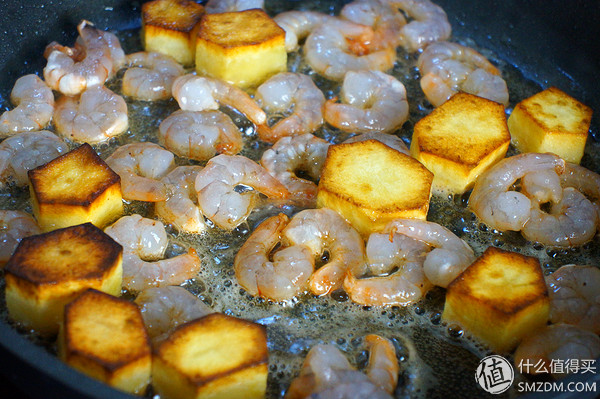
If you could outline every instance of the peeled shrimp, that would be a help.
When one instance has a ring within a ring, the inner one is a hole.
[[[402,28],[406,25],[406,20],[402,14],[396,8],[391,6],[388,0],[354,0],[343,7],[340,12],[341,17],[358,24],[365,25],[374,28],[374,37],[370,40],[378,45],[379,48],[388,47],[397,47],[400,42]]]
[[[195,180],[198,173],[202,170],[202,166],[178,166],[160,180],[166,185],[169,194],[166,200],[155,203],[155,211],[158,217],[167,223],[171,224],[180,231],[184,231],[190,233],[202,233],[206,228],[204,218],[197,204],[197,195],[195,189]]]
[[[222,229],[233,229],[244,221],[249,215],[258,199],[259,192],[270,198],[287,198],[289,193],[285,186],[270,174],[264,168],[248,158],[237,155],[222,155],[210,159],[203,170],[199,172],[194,185],[198,195],[198,204],[203,214]],[[235,190],[238,185],[244,185],[253,189],[240,193]]]
[[[142,217],[137,214],[122,217],[103,231],[123,246],[123,287],[129,290],[139,291],[152,286],[158,287],[170,285],[178,285],[191,278],[195,277],[200,267],[201,263],[194,249],[190,248],[188,253],[180,255],[167,259],[163,259],[168,245],[168,238],[163,224],[159,221]]]
[[[378,132],[370,132],[356,135],[344,141],[343,143],[352,143],[369,140],[376,140],[381,142],[389,147],[394,149],[407,155],[410,155],[410,152],[407,146],[402,139],[397,136],[390,134]]]
[[[163,120],[159,126],[159,139],[161,144],[174,153],[181,156],[197,160],[207,160],[211,158],[217,153],[222,153],[233,155],[241,151],[244,143],[241,133],[237,127],[227,115],[217,110],[191,111],[178,110]]]
[[[290,193],[290,199],[301,206],[314,207],[316,201],[317,185],[312,181],[297,176],[297,172],[301,171],[306,173],[317,182],[320,176],[322,167],[326,157],[329,142],[308,133],[303,135],[281,138],[269,149],[264,152],[261,159],[262,166],[277,179],[284,184]]]
[[[173,154],[156,144],[147,142],[133,143],[124,145],[116,149],[106,160],[107,165],[116,172],[121,178],[121,186],[123,198],[129,200],[136,200],[152,202],[163,201],[167,199],[167,186],[160,180],[175,167]]]
[[[550,322],[555,323],[565,323],[574,325],[600,335],[600,268],[592,266],[566,265],[561,267],[546,278],[550,300]]]
[[[0,117],[0,136],[5,136],[14,134],[19,132],[39,130],[45,128],[51,120],[55,105],[54,96],[50,87],[41,79],[36,75],[30,74],[21,77],[16,81],[11,93],[10,99],[15,108],[5,112]]]
[[[169,56],[161,53],[143,51],[127,55],[126,58],[126,67],[128,67],[122,79],[122,86],[123,94],[138,99],[151,101],[172,98],[171,90],[174,79],[186,73],[184,69],[176,60]]]
[[[206,12],[210,14],[215,13],[233,12],[242,11],[250,9],[260,8],[264,8],[264,0],[210,0],[206,3],[205,8]]]
[[[126,131],[128,124],[128,117],[127,104],[123,98],[102,85],[96,85],[87,88],[78,97],[63,96],[57,101],[54,113],[54,123],[58,133],[62,136],[78,142],[96,143],[105,141]]]
[[[309,76],[297,73],[285,72],[273,76],[257,88],[255,99],[259,105],[269,113],[283,113],[290,109],[294,110],[291,114],[280,120],[268,130],[259,130],[259,136],[261,140],[273,143],[282,137],[311,133],[318,129],[323,124],[323,116],[322,109],[325,102],[325,97]]]
[[[102,85],[123,65],[125,56],[117,37],[112,33],[99,30],[88,21],[83,20],[77,27],[80,36],[77,40],[75,49],[68,48],[52,42],[46,49],[47,59],[47,64],[43,71],[45,81],[53,89],[70,96],[77,95],[93,85]]]
[[[0,210],[0,267],[4,265],[10,258],[18,245],[23,238],[34,235],[41,234],[41,230],[33,217],[26,212],[13,210]]]
[[[395,234],[401,234],[414,239],[422,241],[434,248],[427,254],[423,264],[423,268],[426,278],[435,285],[446,288],[451,281],[452,281],[474,261],[475,257],[473,251],[468,244],[446,228],[436,223],[415,219],[395,219],[387,224],[382,233]]]
[[[390,46],[378,47],[378,43],[371,42],[375,36],[375,32],[371,27],[354,23],[350,21],[339,19],[330,19],[314,29],[309,35],[304,46],[304,52],[306,56],[306,60],[313,70],[329,79],[338,81],[343,79],[346,71],[369,70],[376,70],[383,71],[391,69],[396,59],[396,52],[394,47]]]
[[[345,74],[341,92],[341,99],[343,103],[337,103],[333,100],[328,100],[324,108],[324,118],[330,124],[342,130],[351,132],[362,133],[375,131],[387,133],[397,129],[407,120],[409,109],[404,85],[394,77],[379,71],[350,71]]]
[[[566,163],[564,173],[560,174],[561,185],[564,187],[572,187],[574,188],[586,196],[589,200],[593,202],[598,212],[598,216],[600,221],[600,175],[582,166],[572,163]]]
[[[412,20],[402,28],[399,37],[401,45],[410,52],[421,50],[431,43],[448,39],[451,34],[451,26],[448,21],[446,13],[442,8],[428,0],[388,0],[392,6],[399,8],[407,14]]]
[[[248,94],[235,86],[218,79],[197,76],[193,74],[186,74],[175,79],[172,89],[173,96],[183,110],[192,111],[214,110],[219,108],[219,105],[225,105],[233,108],[239,111],[243,114],[252,122],[257,125],[265,125],[267,119],[265,113]]]
[[[11,181],[20,186],[26,186],[29,181],[27,172],[36,167],[44,164],[69,151],[67,144],[52,132],[43,130],[45,131],[25,132],[19,133],[6,139],[0,143],[0,186],[5,182]]]
[[[523,373],[536,374],[542,370],[549,372],[553,370],[551,363],[559,361],[563,364],[577,360],[590,360],[597,359],[600,354],[600,337],[594,333],[572,325],[564,324],[552,324],[544,327],[523,340],[517,348],[514,355],[514,363],[517,367],[525,365],[525,367],[521,367]],[[553,375],[556,379],[561,377],[565,374],[555,371]],[[570,368],[566,367],[564,371],[568,372]]]
[[[488,61],[483,55],[472,49],[455,43],[445,42],[439,42],[428,45],[418,59],[417,66],[422,76],[420,83],[422,89],[428,100],[437,107],[447,100],[454,94],[461,91],[476,95],[506,105],[509,98],[506,83],[502,78],[499,70]]]
[[[278,14],[274,17],[274,21],[285,31],[285,46],[287,52],[292,52],[298,50],[299,46],[299,41],[307,37],[311,31],[321,24],[330,19],[334,18],[333,16],[315,11],[306,11],[290,10]]]
[[[149,336],[154,344],[161,342],[178,326],[187,322],[204,316],[214,312],[198,298],[181,286],[165,286],[163,287],[152,287],[144,289],[136,298],[135,302],[139,307]]]
[[[398,382],[399,367],[394,346],[391,341],[375,334],[370,334],[364,337],[369,353],[369,361],[366,369],[366,373],[369,379],[378,386],[390,394],[393,394]]]

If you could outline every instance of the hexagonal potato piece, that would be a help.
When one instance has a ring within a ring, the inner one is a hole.
[[[97,226],[102,228],[118,218],[123,212],[122,196],[119,176],[103,161],[89,144],[85,143],[77,148],[55,159],[28,172],[33,213],[43,231],[50,231],[54,229],[90,222]]]
[[[511,252],[505,251],[490,246],[483,254],[447,287],[446,300],[442,318],[446,322],[459,324],[465,331],[489,346],[493,351],[501,353],[509,352],[528,334],[546,325],[549,315],[550,302],[543,274],[538,259]]]
[[[241,398],[261,398],[265,397],[268,368],[268,358],[266,330],[262,325],[222,314],[215,313],[186,323],[180,326],[156,348],[153,364],[153,387],[163,398],[173,399],[226,398],[230,399]]]
[[[329,147],[318,187],[317,207],[325,207],[335,210],[348,220],[353,227],[366,238],[370,233],[382,230],[389,221],[403,217],[426,219],[431,193],[432,173],[415,159],[388,146],[377,140],[366,140],[366,141],[334,145]]]
[[[463,193],[471,188],[478,176],[505,156],[510,143],[510,138],[503,105],[468,93],[458,93],[415,124],[410,149],[411,154],[434,173],[433,186],[434,192],[448,194]]]
[[[285,31],[281,28],[262,9],[251,9],[246,11],[211,14],[205,14],[200,21],[196,39],[196,51],[195,58],[196,70],[198,74],[222,79],[232,84],[242,87],[248,87],[257,86],[273,75],[287,70],[287,53],[285,49]]]
[[[194,1],[188,0],[155,0],[142,4],[142,28],[141,33],[144,49],[149,52],[157,52],[169,55],[185,66],[193,66],[195,56],[194,29],[205,11],[203,6]]]
[[[524,100],[517,104],[508,119],[508,125],[513,143],[520,152],[534,152],[538,153],[551,152],[572,163],[580,163],[587,139],[592,115],[592,109],[555,87],[551,87]]]
[[[122,275],[122,246],[91,223],[81,225],[55,230],[51,232],[24,238],[19,244],[14,253],[5,266],[6,302],[10,318],[27,328],[31,328],[42,334],[55,334],[58,330],[59,322],[62,318],[64,305],[88,287],[119,296],[121,291]]]
[[[93,289],[85,291],[71,302],[66,305],[57,343],[59,357],[74,368],[111,386],[130,393],[143,394],[150,382],[152,357],[150,343],[139,308],[134,303]]]

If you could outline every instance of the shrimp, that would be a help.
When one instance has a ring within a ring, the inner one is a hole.
[[[451,34],[451,26],[448,21],[446,13],[442,8],[428,0],[388,0],[393,7],[399,8],[413,19],[401,29],[399,37],[400,44],[408,51],[413,52],[421,50],[431,43],[448,39]]]
[[[334,18],[336,18],[330,15],[314,11],[304,11],[293,10],[289,11],[286,11],[276,15],[273,20],[285,31],[285,47],[287,52],[292,52],[299,49],[299,41],[307,37],[316,27],[329,20]]]
[[[263,9],[264,7],[264,0],[210,0],[205,4],[205,9],[208,14],[216,13],[233,12],[241,11],[258,8]]]
[[[369,236],[366,249],[367,261],[366,267],[349,270],[344,281],[344,289],[353,301],[360,304],[381,306],[394,305],[406,305],[418,301],[433,286],[426,277],[423,268],[429,246],[423,242],[400,234],[390,234],[374,233]],[[359,278],[368,273],[372,277]]]
[[[426,256],[423,266],[423,270],[426,278],[433,284],[444,288],[469,266],[475,259],[473,251],[469,245],[445,227],[436,223],[415,219],[395,219],[388,223],[382,233],[387,233],[391,236],[398,233],[414,239],[422,241],[433,248]]]
[[[375,44],[367,46],[375,36],[373,28],[346,20],[338,19],[329,19],[311,32],[306,40],[304,47],[307,62],[313,70],[331,80],[341,81],[347,71],[368,70],[375,70],[384,71],[392,68],[396,58],[395,48],[391,46],[386,46],[379,48]]]
[[[363,133],[376,131],[387,133],[397,129],[407,120],[409,111],[406,93],[404,85],[394,77],[379,71],[350,71],[345,74],[341,92],[341,99],[343,103],[336,103],[334,99],[327,101],[324,108],[324,118],[330,124],[344,131]]]
[[[123,94],[137,99],[153,101],[172,98],[171,90],[174,79],[186,73],[184,68],[174,59],[170,56],[161,53],[140,51],[126,56],[126,67],[128,67],[122,79],[122,86]]]
[[[374,37],[370,40],[378,45],[379,48],[386,47],[391,47],[396,48],[400,43],[401,34],[402,29],[406,24],[406,20],[402,14],[395,8],[390,5],[388,0],[354,0],[343,7],[340,12],[341,17],[358,24],[369,26],[374,29]]]
[[[257,126],[265,125],[267,120],[266,114],[247,93],[233,85],[221,80],[213,78],[197,76],[193,74],[186,74],[175,79],[172,89],[173,96],[177,101],[182,110],[193,111],[213,110],[218,109],[219,105],[225,105],[238,110]]]
[[[142,217],[141,215],[135,214],[122,217],[103,231],[123,246],[123,287],[129,290],[140,291],[151,286],[157,287],[180,284],[187,280],[196,276],[199,270],[201,262],[193,248],[189,249],[187,253],[163,260],[168,243],[168,238],[163,224],[159,221]]]
[[[234,269],[238,283],[251,295],[263,297],[278,301],[287,300],[308,289],[308,281],[314,270],[315,262],[309,248],[301,245],[292,246],[278,250],[271,256],[271,252],[281,242],[282,232],[289,222],[289,218],[284,214],[280,213],[265,220],[258,226],[237,253],[234,262]]]
[[[140,292],[134,301],[139,307],[148,333],[154,346],[167,338],[176,327],[189,321],[200,318],[213,312],[211,308],[206,305],[198,298],[181,286],[166,286],[162,287],[153,287],[147,288]]]
[[[163,120],[159,126],[159,141],[166,148],[178,155],[197,160],[208,160],[218,153],[233,155],[242,150],[244,142],[241,133],[230,117],[218,110],[194,111],[178,110]]]
[[[3,267],[5,263],[9,260],[16,248],[23,238],[34,235],[41,234],[41,230],[33,217],[26,212],[14,210],[0,210],[0,267]]]
[[[487,60],[483,55],[472,49],[455,43],[445,42],[438,42],[428,45],[418,59],[417,66],[421,74],[420,85],[428,100],[436,107],[440,105],[456,93],[461,91],[476,95],[508,106],[509,97],[506,82],[502,79],[500,71]]]
[[[600,335],[600,268],[593,266],[581,266],[572,264],[563,266],[546,277],[550,302],[550,322],[555,323],[563,323],[572,324]]]
[[[600,337],[594,333],[572,325],[564,324],[552,324],[544,327],[524,339],[517,348],[514,355],[514,363],[517,367],[525,365],[536,365],[532,367],[521,367],[525,373],[535,374],[554,370],[550,363],[559,361],[568,362],[584,359],[596,359],[600,354]],[[552,374],[556,378],[560,378],[565,375],[557,370]],[[568,373],[570,368],[565,367],[564,371]]]
[[[123,198],[127,200],[136,200],[152,202],[163,201],[167,199],[167,187],[165,183],[159,180],[175,167],[174,160],[174,155],[169,151],[156,144],[147,142],[133,143],[124,145],[116,149],[106,160],[107,165],[116,172],[121,178],[121,186]]]
[[[209,160],[204,169],[198,173],[195,183],[195,187],[198,197],[198,204],[203,214],[222,229],[233,229],[244,221],[253,209],[258,197],[258,192],[265,194],[268,198],[287,198],[289,193],[285,186],[270,174],[264,168],[248,158],[237,155],[227,155],[221,154]],[[235,190],[238,185],[248,186],[254,189],[240,193]]]
[[[80,94],[87,88],[96,85],[102,85],[124,64],[125,56],[118,39],[114,34],[97,29],[91,22],[84,20],[77,27],[80,36],[77,40],[75,50],[53,43],[46,48],[47,64],[43,71],[45,81],[51,88],[69,96]]]
[[[22,132],[8,138],[0,143],[0,183],[10,181],[19,186],[26,186],[29,182],[27,172],[36,167],[44,164],[69,151],[68,145],[60,138],[50,131],[42,131]]]
[[[407,146],[401,138],[392,134],[388,134],[379,132],[370,132],[356,135],[344,141],[343,143],[353,143],[363,141],[372,140],[376,140],[381,142],[389,147],[407,155],[410,155],[410,152]]]
[[[77,97],[63,96],[57,100],[54,112],[54,122],[57,132],[62,136],[78,142],[97,143],[105,141],[126,131],[128,127],[128,117],[127,104],[123,98],[102,85],[96,85],[87,88]]]
[[[553,154],[526,153],[503,159],[479,176],[476,181],[468,202],[469,208],[486,224],[497,230],[507,230],[520,231],[530,218],[532,205],[530,198],[520,192],[511,190],[511,186],[519,179],[530,173],[561,174],[565,167],[565,161]],[[550,178],[547,182],[553,182]]]
[[[285,136],[291,136],[315,132],[323,123],[323,115],[322,111],[325,100],[324,95],[309,76],[298,73],[284,72],[271,77],[257,88],[255,99],[259,105],[269,113],[283,113],[290,109],[294,109],[292,113],[280,120],[267,131],[259,130],[259,139],[272,143]]]
[[[279,140],[269,149],[264,152],[260,162],[266,170],[286,186],[290,193],[290,199],[301,206],[314,207],[316,201],[317,185],[312,181],[299,177],[297,173],[301,171],[309,175],[308,176],[318,182],[330,143],[309,133],[308,133],[303,135],[290,137],[284,137]]]
[[[0,117],[0,136],[6,136],[25,131],[33,131],[45,128],[49,123],[52,117],[55,103],[52,89],[41,79],[36,75],[30,74],[21,77],[16,81],[10,96],[11,101],[15,108],[5,112]]]
[[[190,233],[200,233],[206,230],[206,224],[202,213],[197,204],[197,197],[195,189],[195,180],[198,173],[202,170],[202,166],[178,166],[160,180],[167,186],[169,194],[166,200],[155,203],[155,211],[157,215],[166,222],[172,225],[180,231],[184,231]]]
[[[561,185],[564,187],[572,187],[574,188],[586,196],[589,200],[593,202],[597,210],[599,219],[600,221],[600,175],[586,168],[576,164],[567,162],[565,166],[565,171],[560,176]]]
[[[391,341],[375,334],[370,334],[364,337],[369,353],[369,361],[366,369],[366,373],[369,379],[378,386],[390,394],[393,394],[398,382],[399,367],[394,346]]]

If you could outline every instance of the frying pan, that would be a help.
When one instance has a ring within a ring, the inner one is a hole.
[[[548,1],[521,1],[515,0],[489,1],[467,0],[458,1],[436,0],[447,12],[455,36],[472,38],[480,47],[489,49],[505,61],[517,67],[526,77],[542,87],[557,86],[593,108],[596,112],[593,118],[589,143],[595,153],[600,139],[598,116],[600,112],[600,55],[598,41],[600,34],[600,4],[594,0]],[[54,40],[65,44],[72,43],[76,36],[76,25],[82,19],[89,19],[102,29],[130,29],[139,27],[141,1],[113,0],[94,1],[62,0],[51,1],[37,0],[20,1],[0,0],[0,96],[4,106],[9,107],[8,97],[15,80],[26,73],[40,73],[45,64],[42,55],[45,45]],[[0,373],[5,381],[10,381],[32,398],[101,398],[130,399],[134,397],[115,390],[71,369],[41,347],[31,342],[6,323],[3,316],[0,320]],[[584,165],[599,171],[599,157],[585,157]],[[591,382],[599,380],[597,374],[586,378]],[[471,380],[473,375],[465,375],[464,380]],[[344,2],[336,1],[336,10]],[[444,397],[457,396],[452,391]]]

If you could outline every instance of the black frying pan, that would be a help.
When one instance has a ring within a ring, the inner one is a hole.
[[[519,68],[525,76],[536,82],[542,87],[557,86],[592,107],[596,112],[592,121],[590,144],[597,148],[600,132],[598,118],[600,111],[600,48],[598,39],[600,35],[600,4],[597,0],[541,1],[496,0],[492,1],[466,0],[459,1],[436,0],[447,12],[455,35],[472,38],[479,46],[490,49],[501,58]],[[93,21],[99,28],[120,30],[140,27],[140,1],[113,0],[95,1],[59,0],[51,2],[40,0],[15,1],[0,0],[0,94],[4,107],[8,106],[8,97],[15,80],[26,73],[40,73],[45,63],[42,53],[46,44],[54,40],[66,44],[73,43],[76,36],[76,25],[82,19]],[[107,398],[124,399],[133,397],[112,389],[71,369],[41,347],[34,344],[18,333],[0,318],[0,382],[9,381],[33,398]],[[587,166],[599,171],[598,166],[593,159],[583,159]],[[596,374],[586,377],[588,382],[598,381],[600,377]],[[473,375],[465,375],[464,379],[472,379]]]

